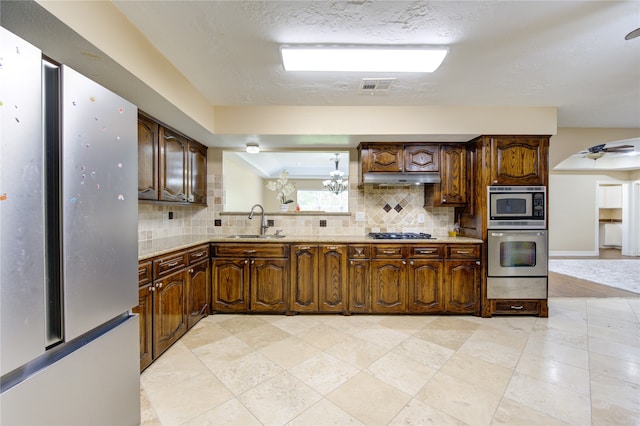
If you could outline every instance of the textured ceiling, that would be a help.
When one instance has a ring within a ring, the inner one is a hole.
[[[114,1],[117,6],[213,105],[479,105],[502,106],[557,106],[559,127],[640,127],[640,38],[624,41],[625,34],[640,26],[640,2],[590,1],[320,1]],[[371,44],[433,44],[449,46],[450,54],[434,74],[342,73],[285,73],[280,62],[279,45],[296,43]],[[396,77],[391,89],[387,95],[362,95],[357,90],[363,77]]]

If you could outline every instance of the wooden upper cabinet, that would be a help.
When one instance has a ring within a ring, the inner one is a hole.
[[[434,201],[436,205],[446,206],[447,205],[464,205],[467,201],[467,189],[468,185],[467,178],[466,146],[455,146],[449,145],[441,147],[441,181],[439,185],[436,185],[436,195]]]
[[[206,205],[207,189],[207,147],[161,124],[141,113],[138,117],[138,191],[140,200],[202,204]]]
[[[202,204],[206,204],[207,180],[207,147],[191,140],[188,147],[188,186],[187,190],[188,197],[188,201],[192,203]]]
[[[403,172],[403,154],[402,145],[396,144],[372,144],[368,146],[366,154],[362,159],[364,172]]]
[[[404,145],[404,171],[409,172],[437,172],[439,169],[439,145]]]
[[[493,166],[491,170],[491,183],[499,185],[547,185],[549,136],[497,136],[491,138],[491,153]]]
[[[152,120],[140,114],[138,117],[138,198],[148,200],[158,200],[158,139],[159,125]]]
[[[159,200],[164,201],[187,201],[187,153],[188,141],[183,137],[163,127],[160,130],[160,189]]]

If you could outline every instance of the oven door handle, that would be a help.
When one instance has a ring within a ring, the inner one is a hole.
[[[493,237],[514,236],[544,236],[545,232],[543,231],[539,231],[541,232],[518,232],[517,234],[513,234],[498,232],[491,232],[491,236]]]

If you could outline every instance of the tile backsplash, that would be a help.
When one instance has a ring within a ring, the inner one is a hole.
[[[454,223],[454,208],[424,207],[424,190],[422,186],[377,188],[367,186],[363,189],[359,189],[352,185],[350,197],[350,215],[299,214],[267,215],[274,223],[273,230],[282,229],[284,234],[295,235],[363,235],[369,232],[426,232],[435,235],[445,235]],[[139,202],[139,221],[138,232],[140,241],[186,234],[228,235],[242,233],[259,233],[259,219],[248,220],[248,215],[221,215],[221,197],[210,194],[208,207],[145,203]],[[365,212],[365,222],[359,222],[355,220],[356,212]],[[326,227],[320,227],[320,221],[326,221]],[[173,212],[173,219],[168,218],[169,212]],[[215,226],[217,219],[222,226]]]
[[[362,188],[357,188],[357,164],[352,163],[350,172],[349,215],[298,214],[298,213],[267,215],[267,219],[273,220],[274,226],[268,231],[282,229],[284,235],[364,235],[369,232],[423,232],[435,235],[445,235],[454,226],[454,208],[424,207],[424,186],[376,187],[367,184]],[[260,222],[258,218],[248,220],[248,214],[221,214],[224,197],[222,181],[222,175],[209,173],[208,178],[207,206],[193,206],[174,204],[158,204],[146,202],[139,202],[138,225],[139,241],[182,235],[223,235],[259,233]],[[208,170],[220,170],[210,158],[208,165]],[[365,221],[356,221],[356,213],[364,213]],[[320,227],[321,221],[326,221],[326,226]],[[169,212],[173,212],[173,219],[168,218]],[[217,220],[222,226],[215,226]]]

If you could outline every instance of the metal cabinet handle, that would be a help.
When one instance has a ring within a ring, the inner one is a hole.
[[[403,260],[402,263],[404,265],[408,264],[407,263],[406,260]]]
[[[480,261],[476,261],[476,265],[480,265],[482,263]]]
[[[248,262],[248,260],[245,259],[244,262],[246,265]]]
[[[247,254],[252,254],[256,253],[256,250],[244,250],[244,253]]]
[[[151,286],[149,288],[149,292],[153,292],[155,291],[155,287]]]
[[[157,283],[156,286],[158,288],[162,288],[163,284],[161,283]]]
[[[459,254],[469,254],[472,253],[468,250],[457,250],[456,253]]]
[[[164,265],[162,266],[171,267],[178,265],[179,262],[177,261],[173,261],[171,262],[162,264]]]
[[[442,201],[442,203],[446,203],[446,199],[443,198]]]
[[[194,271],[193,267],[192,269],[191,267],[189,270],[189,273],[193,273]]]
[[[516,310],[521,310],[525,307],[521,305],[515,306],[517,305],[511,305],[510,308]]]
[[[414,265],[414,261],[410,261],[410,263],[409,261],[410,265]]]
[[[308,250],[312,247],[308,246],[303,246],[298,249],[300,250]]]
[[[417,250],[417,253],[422,254],[431,254],[437,252],[434,250]]]
[[[394,254],[397,252],[393,250],[383,250],[382,252],[385,254]]]
[[[195,253],[192,255],[195,257],[201,257],[205,255],[206,253],[204,250],[203,252]]]
[[[328,246],[327,249],[330,250],[335,250],[338,248],[335,246]]]

